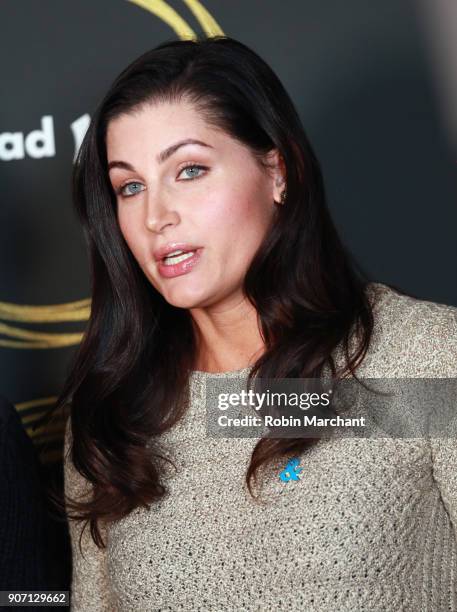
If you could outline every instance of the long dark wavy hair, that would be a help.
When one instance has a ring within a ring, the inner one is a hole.
[[[164,458],[159,437],[182,417],[187,406],[189,376],[197,361],[197,344],[190,312],[167,303],[145,276],[128,247],[118,226],[115,195],[108,177],[105,137],[109,122],[120,115],[135,112],[141,105],[188,100],[207,122],[244,144],[258,160],[277,147],[285,164],[288,192],[271,228],[254,257],[244,279],[244,293],[257,312],[265,350],[248,375],[269,378],[319,378],[328,366],[335,380],[353,374],[367,352],[373,329],[372,307],[366,290],[369,280],[339,239],[327,207],[321,170],[290,97],[269,65],[243,43],[225,36],[178,41],[168,41],[143,54],[120,73],[96,109],[74,165],[73,197],[89,250],[91,269],[91,313],[85,333],[55,409],[70,405],[72,442],[70,457],[77,471],[92,485],[93,497],[87,502],[66,499],[67,516],[88,523],[96,546],[105,547],[98,523],[119,520],[140,505],[146,507],[167,493],[161,479],[160,460]],[[251,495],[259,468],[275,457],[306,450],[316,438],[258,439],[245,478]],[[336,348],[343,350],[344,367],[338,369],[334,356]]]

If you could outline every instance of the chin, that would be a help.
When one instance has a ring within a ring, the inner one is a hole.
[[[194,292],[190,291],[185,291],[176,289],[176,290],[163,293],[162,295],[167,302],[175,307],[187,309],[203,307],[210,301],[206,295],[201,291]]]

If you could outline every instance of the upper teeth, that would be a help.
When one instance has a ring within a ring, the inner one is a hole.
[[[171,256],[179,254],[185,252],[182,250],[178,250],[167,254],[166,257],[171,257]]]
[[[180,263],[180,262],[185,260],[193,256],[194,252],[194,251],[185,252],[181,251],[178,251],[171,254],[170,254],[164,258],[164,263],[167,265]],[[177,255],[175,254],[178,253]]]

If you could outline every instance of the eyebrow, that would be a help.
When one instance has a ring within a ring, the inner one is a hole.
[[[215,148],[210,145],[204,142],[197,139],[188,138],[183,140],[182,140],[175,143],[164,150],[156,156],[156,159],[159,164],[163,163],[180,148],[186,145],[192,144],[199,145],[204,147]],[[134,167],[130,164],[126,162],[114,160],[109,163],[108,167],[108,171],[114,168],[119,168],[131,171],[135,171]]]

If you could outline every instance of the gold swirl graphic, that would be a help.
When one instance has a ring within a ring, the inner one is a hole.
[[[12,321],[43,322],[72,321],[79,321],[88,319],[90,312],[90,299],[84,299],[78,301],[48,306],[20,305],[4,302],[0,302],[0,318],[6,320]]]
[[[195,32],[181,16],[169,5],[163,0],[126,0],[154,14],[164,22],[171,27],[180,39],[191,39],[196,38]],[[207,36],[223,35],[223,31],[215,20],[201,3],[197,0],[183,0],[199,22]]]
[[[30,331],[0,323],[0,334],[6,335],[13,338],[19,338],[22,340],[4,340],[0,338],[0,346],[15,348],[45,349],[54,348],[58,348],[80,344],[83,334],[81,333],[47,333]]]
[[[15,406],[21,417],[22,423],[27,427],[43,416],[47,410],[37,411],[34,409],[43,406],[49,406],[53,404],[58,400],[57,396],[52,396],[50,397],[37,399],[24,402],[16,403]]]
[[[203,5],[197,0],[183,0],[199,22],[207,36],[211,36],[222,35],[224,34],[218,23],[216,21]]]
[[[46,464],[57,462],[62,460],[63,439],[66,419],[69,415],[68,405],[64,407],[63,411],[58,414],[54,414],[52,420],[44,424],[40,421],[44,416],[52,405],[58,400],[57,396],[54,396],[18,403],[14,406],[19,414],[26,432],[32,440],[42,462]]]
[[[163,0],[126,0],[152,13],[161,19],[161,20],[172,28],[179,38],[184,39],[195,38],[195,33],[183,18],[170,6]]]
[[[0,319],[10,321],[26,323],[48,323],[82,321],[87,321],[90,315],[90,299],[79,300],[79,301],[54,305],[36,306],[11,304],[13,303],[0,302]],[[0,347],[24,349],[45,349],[65,347],[80,344],[83,333],[69,333],[41,332],[28,330],[12,325],[0,322],[0,335],[11,339],[0,338]]]
[[[88,298],[77,301],[52,305],[22,305],[0,301],[0,347],[27,350],[60,348],[78,345],[82,341],[83,333],[68,333],[35,331],[19,327],[13,323],[32,324],[88,321],[90,314],[91,300]],[[47,410],[39,410],[44,406],[50,406],[57,401],[57,397],[40,398],[15,404],[27,432],[32,438],[36,447],[44,450],[41,459],[45,464],[62,460],[62,443],[65,419],[63,415],[44,427],[36,426],[40,418],[45,414]],[[196,39],[196,33],[183,17],[164,0],[126,0],[153,14],[170,27],[180,39]],[[199,0],[182,0],[207,36],[224,35],[223,31],[217,22]]]

